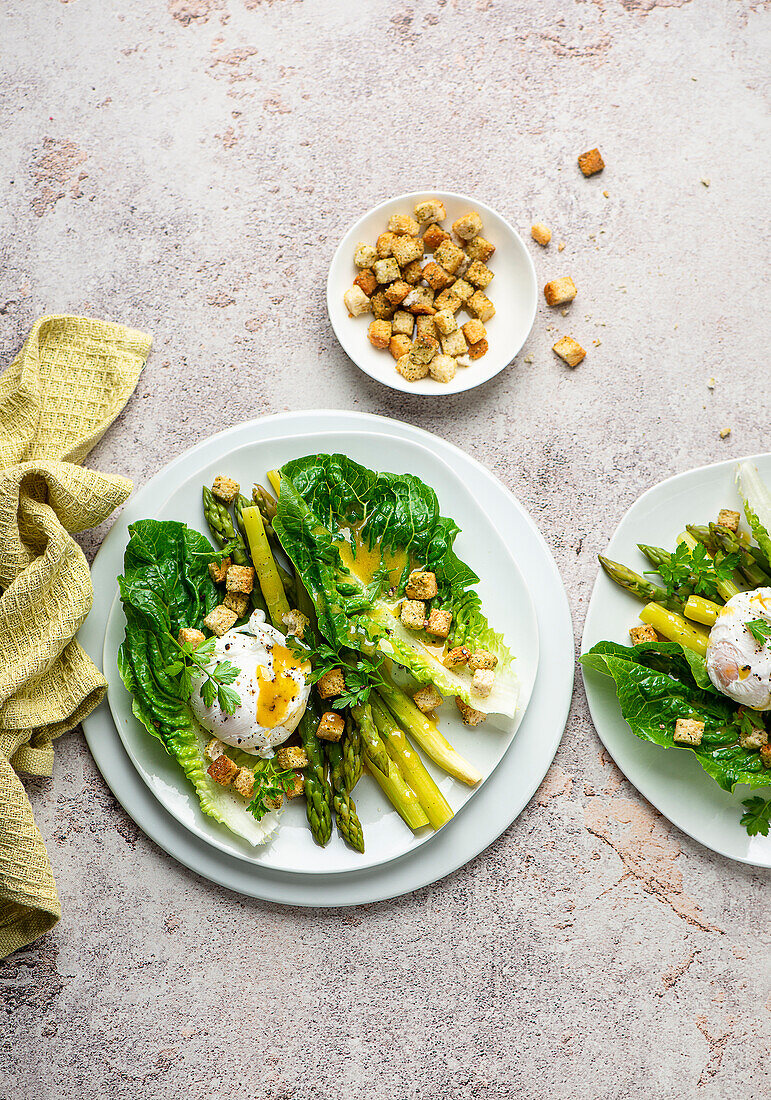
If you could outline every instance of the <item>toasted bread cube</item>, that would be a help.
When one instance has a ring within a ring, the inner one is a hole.
[[[384,232],[379,235],[376,241],[376,249],[378,258],[386,258],[392,255],[393,244],[397,238],[395,234],[391,232]]]
[[[458,311],[462,305],[462,301],[454,292],[455,283],[452,287],[443,289],[436,297],[434,301],[434,306],[438,311],[445,310],[449,310],[454,313]]]
[[[389,231],[397,235],[407,235],[415,237],[419,234],[420,228],[417,221],[409,215],[400,214],[396,214],[391,216],[388,222],[387,227]]]
[[[449,633],[452,621],[452,614],[449,610],[431,609],[425,628],[427,633],[437,637],[446,638]]]
[[[396,334],[391,337],[389,344],[389,350],[394,360],[398,361],[403,356],[409,354],[412,347],[412,341],[409,336]]]
[[[417,630],[422,630],[425,625],[425,619],[426,605],[424,601],[409,599],[404,599],[401,604],[400,613],[400,619],[402,623],[410,629]]]
[[[238,771],[238,766],[224,753],[216,757],[207,770],[207,773],[214,781],[223,786],[228,786]]]
[[[552,236],[551,230],[543,223],[538,222],[531,225],[531,237],[540,245],[545,247],[549,244]]]
[[[467,343],[462,331],[459,329],[454,332],[447,335],[441,335],[442,352],[446,355],[457,357],[466,353],[468,349]]]
[[[402,306],[414,314],[433,315],[437,312],[433,304],[433,292],[430,288],[415,286],[404,300]]]
[[[378,285],[377,280],[372,270],[368,268],[359,272],[358,276],[354,280],[354,286],[359,287],[369,298],[374,293]]]
[[[371,322],[368,329],[368,339],[373,346],[379,349],[385,349],[389,347],[392,331],[391,321],[382,319]]]
[[[279,793],[275,798],[265,797],[264,800],[265,805],[271,810],[279,810],[283,804],[283,794]]]
[[[485,713],[477,710],[463,701],[460,697],[456,697],[455,702],[463,723],[467,726],[474,727],[485,721],[486,717]]]
[[[418,709],[424,713],[428,713],[434,710],[443,703],[443,698],[432,683],[423,687],[413,694],[413,700]]]
[[[465,257],[465,253],[448,239],[442,242],[434,251],[434,261],[443,268],[451,275],[455,274],[463,261]]]
[[[486,338],[486,330],[483,324],[477,319],[472,319],[461,326],[464,335],[467,341],[471,345]]]
[[[487,698],[490,694],[494,685],[495,675],[493,669],[478,669],[473,673],[472,682],[472,692],[476,695],[482,698]]]
[[[409,354],[415,362],[429,364],[438,350],[439,344],[436,338],[420,333],[416,337],[411,350]]]
[[[231,565],[226,576],[226,591],[230,593],[243,594],[249,594],[253,591],[254,585],[255,570],[250,566]]]
[[[373,246],[362,242],[358,242],[354,252],[354,265],[360,269],[371,268],[378,256],[377,249]]]
[[[463,645],[452,649],[446,654],[443,664],[449,669],[455,669],[467,665],[471,655],[470,651],[467,646]]]
[[[771,769],[771,745],[767,744],[760,747],[759,753],[761,762],[766,769]]]
[[[434,261],[430,261],[423,269],[423,277],[432,289],[436,291],[440,291],[447,288],[453,284],[454,280],[454,276],[450,275],[447,271]]]
[[[205,641],[205,636],[202,631],[194,628],[180,628],[178,635],[178,641],[180,645],[191,644],[193,649],[197,649],[199,645]]]
[[[401,374],[406,380],[412,382],[421,380],[429,375],[429,365],[425,363],[421,363],[414,361],[410,353],[406,353],[395,364],[397,372]]]
[[[224,584],[225,577],[231,564],[231,557],[227,557],[218,562],[211,562],[208,566],[208,570],[212,580],[217,584]]]
[[[292,608],[289,612],[282,615],[282,622],[286,629],[286,633],[302,640],[309,625],[310,621],[308,617],[297,609]]]
[[[251,799],[254,790],[255,778],[253,772],[246,768],[239,768],[236,773],[233,779],[232,784],[234,788],[240,795],[246,799]]]
[[[231,505],[241,489],[239,483],[233,479],[219,474],[214,480],[212,486],[212,493],[214,497],[227,505]]]
[[[345,305],[350,315],[355,317],[371,311],[372,307],[370,298],[360,286],[354,285],[346,291],[343,296]]]
[[[309,759],[304,748],[301,747],[283,746],[277,749],[276,756],[277,763],[280,770],[287,770],[300,769],[305,767],[309,764]]]
[[[466,308],[471,314],[484,323],[490,320],[495,314],[495,308],[492,302],[481,290],[476,290],[466,303]]]
[[[238,618],[237,614],[220,603],[204,619],[204,625],[214,634],[221,637],[231,629],[236,622]]]
[[[342,694],[345,690],[345,682],[344,675],[341,669],[333,669],[324,673],[319,679],[316,686],[319,697],[323,699],[327,699],[336,697]]]
[[[465,241],[469,241],[480,234],[483,227],[482,219],[478,212],[471,211],[455,221],[451,226],[456,235]]]
[[[463,303],[467,302],[475,292],[474,287],[464,279],[458,279],[452,286],[452,293]]]
[[[676,722],[675,730],[673,738],[676,743],[694,746],[698,746],[701,742],[705,727],[705,723],[698,720],[678,718]]]
[[[341,715],[333,711],[329,711],[324,713],[318,725],[316,733],[318,737],[324,740],[335,742],[339,742],[344,731],[345,725],[345,721]]]
[[[465,278],[464,277],[472,262],[469,256],[465,252],[462,261],[455,274],[457,279]]]
[[[411,288],[410,284],[401,279],[398,279],[389,286],[384,291],[386,297],[391,304],[398,306],[410,292]]]
[[[485,290],[494,277],[494,273],[483,263],[477,260],[471,263],[464,276],[465,280],[479,289]]]
[[[581,170],[585,177],[601,172],[604,167],[604,162],[598,148],[594,148],[578,156],[578,163]]]
[[[586,357],[586,351],[571,336],[564,336],[553,345],[553,351],[571,367],[575,367]]]
[[[413,315],[407,311],[399,310],[394,315],[392,323],[392,333],[395,335],[403,335],[411,337],[414,329],[415,319]]]
[[[429,336],[438,340],[438,333],[433,316],[421,315],[415,318],[417,334]]]
[[[287,784],[286,795],[287,799],[293,799],[300,796],[304,793],[305,780],[303,775],[299,773],[295,773],[290,783]]]
[[[763,728],[752,727],[748,732],[740,732],[739,737],[739,742],[741,747],[747,750],[758,750],[769,743],[768,732]]]
[[[405,587],[406,596],[410,599],[419,600],[431,600],[438,594],[438,587],[435,573],[430,571],[422,570],[416,570],[410,574]]]
[[[251,602],[248,595],[227,592],[223,600],[223,605],[235,613],[239,619],[245,616],[248,608]]]
[[[429,365],[429,372],[432,378],[439,382],[446,383],[450,381],[455,377],[458,365],[456,359],[449,355],[443,353],[435,356],[431,361]]]
[[[442,201],[435,198],[417,203],[414,208],[415,217],[419,223],[426,223],[440,221],[446,217],[446,210]]]
[[[371,306],[374,317],[379,320],[391,320],[397,308],[387,299],[383,290],[379,290],[371,297]]]
[[[379,284],[384,285],[392,282],[400,278],[400,267],[395,257],[391,257],[379,259],[373,264],[373,271]]]
[[[423,236],[424,247],[429,251],[433,252],[444,240],[451,240],[450,235],[437,224],[432,224],[426,230]]]
[[[433,318],[436,327],[441,335],[449,335],[458,330],[458,325],[454,313],[448,310],[439,310]]]
[[[204,751],[205,756],[212,762],[225,753],[225,746],[218,738],[211,738],[207,744]]]
[[[402,236],[395,239],[392,246],[393,259],[394,257],[401,268],[403,268],[414,262],[419,260],[424,254],[424,247],[421,239],[408,236]]]
[[[657,637],[656,632],[652,626],[648,625],[632,627],[629,632],[631,641],[634,646],[651,642],[657,642]]]
[[[471,671],[495,669],[498,663],[498,658],[491,652],[484,650],[477,650],[472,652],[468,662],[469,667]]]
[[[741,517],[740,513],[736,511],[728,509],[721,509],[718,514],[717,522],[719,526],[725,527],[735,533],[737,532]]]
[[[469,359],[476,360],[484,356],[489,349],[489,344],[486,338],[469,345],[468,351]]]
[[[402,279],[410,285],[414,286],[421,282],[423,277],[422,273],[423,269],[419,258],[403,266],[402,273]]]
[[[476,236],[468,242],[466,249],[466,253],[471,261],[480,261],[485,264],[491,258],[495,251],[495,246],[490,242],[480,236]]]
[[[544,286],[544,294],[546,301],[549,306],[561,305],[570,302],[576,297],[577,289],[571,277],[567,276],[556,279],[551,281]]]

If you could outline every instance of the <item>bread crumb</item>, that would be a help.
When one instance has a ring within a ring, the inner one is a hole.
[[[531,236],[539,245],[548,246],[552,236],[551,230],[543,223],[537,222],[531,226]]]
[[[603,194],[603,197],[608,198],[609,198],[609,192],[606,190],[604,190],[602,194]]]
[[[707,384],[707,388],[711,390],[715,389],[716,382],[716,378],[712,377],[708,380]]]
[[[561,252],[565,249],[566,246],[564,242],[560,242],[558,246],[558,251]]]
[[[721,439],[725,439],[731,435],[731,428],[722,428],[719,433]]]
[[[710,182],[711,182],[709,178],[702,178],[700,182],[701,182],[703,186],[708,188],[710,186]]]

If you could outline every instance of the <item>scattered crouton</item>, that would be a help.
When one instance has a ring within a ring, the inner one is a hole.
[[[242,594],[249,594],[253,591],[254,585],[255,569],[250,566],[231,565],[226,576],[226,591],[231,593]]]
[[[417,363],[429,364],[438,350],[439,344],[435,338],[419,332],[413,343],[412,349],[409,353],[410,357]]]
[[[551,231],[544,223],[536,222],[531,227],[531,237],[540,245],[545,247],[550,243],[552,235]]]
[[[393,243],[392,248],[392,253],[393,257],[402,268],[420,259],[424,253],[424,248],[422,240],[418,238],[408,237],[397,237]]]
[[[454,313],[450,310],[439,310],[433,318],[436,328],[441,335],[449,335],[458,329],[458,325]]]
[[[472,692],[481,698],[487,698],[490,694],[494,685],[495,675],[494,671],[488,668],[484,669],[481,668],[474,671],[472,679]]]
[[[751,726],[746,732],[740,731],[739,736],[739,742],[741,747],[748,750],[758,750],[769,743],[769,738],[768,733],[765,728]]]
[[[415,219],[421,223],[435,222],[443,220],[446,216],[446,210],[444,205],[441,200],[435,198],[417,203],[414,208]]]
[[[216,635],[221,637],[234,626],[238,618],[238,614],[221,604],[213,609],[204,619],[204,624],[206,628]]]
[[[571,336],[564,336],[553,345],[553,351],[571,367],[576,367],[586,357],[586,351]]]
[[[392,331],[391,322],[383,319],[379,320],[376,319],[371,322],[368,329],[368,339],[373,346],[381,350],[389,347]]]
[[[200,630],[193,628],[180,628],[178,635],[178,641],[180,645],[191,644],[195,650],[205,641],[205,635]]]
[[[481,261],[474,261],[467,270],[464,277],[466,281],[479,289],[484,290],[490,283],[494,277],[494,273]]]
[[[418,363],[413,360],[409,353],[402,356],[395,364],[397,372],[405,378],[405,380],[412,382],[421,380],[428,376],[429,372],[429,365],[426,363]]]
[[[304,793],[305,780],[303,775],[299,773],[295,773],[290,782],[287,783],[286,792],[287,799],[293,799],[300,796]]]
[[[253,793],[255,781],[254,773],[250,770],[246,768],[239,768],[236,773],[233,779],[232,784],[234,788],[240,795],[246,799],[250,799]]]
[[[471,655],[469,648],[464,645],[451,649],[446,655],[443,664],[449,669],[453,669],[467,665]]]
[[[228,786],[238,771],[238,767],[228,756],[223,753],[215,758],[207,770],[207,773],[214,781],[223,786]]]
[[[290,611],[282,615],[282,622],[286,629],[287,634],[302,640],[309,625],[310,621],[308,617],[297,609],[290,609]]]
[[[444,700],[433,684],[430,684],[423,687],[413,694],[413,700],[418,709],[424,713],[428,713],[434,710],[441,705]]]
[[[369,268],[364,270],[360,271],[359,275],[354,279],[354,286],[357,286],[370,298],[379,285],[372,269]]]
[[[421,282],[422,278],[422,265],[419,259],[415,259],[405,265],[402,269],[402,279],[410,285],[414,286]]]
[[[472,319],[461,326],[464,335],[469,345],[474,344],[486,338],[486,330],[483,324],[477,319]]]
[[[476,236],[467,243],[466,250],[467,257],[472,261],[480,261],[485,264],[491,258],[495,251],[495,246],[489,241],[480,236]]]
[[[416,570],[410,574],[406,584],[405,591],[407,598],[415,600],[431,600],[438,594],[438,587],[435,572],[423,570]]]
[[[760,747],[759,753],[761,762],[766,769],[771,769],[771,744],[767,744]]]
[[[673,738],[676,743],[697,746],[701,743],[705,727],[705,723],[698,720],[678,718],[676,722],[675,730]]]
[[[491,670],[496,668],[498,663],[498,658],[492,653],[486,650],[474,650],[469,658],[468,665],[471,671],[484,670]]]
[[[546,301],[549,306],[561,305],[570,302],[576,297],[577,289],[571,277],[565,276],[551,281],[544,286],[544,294]]]
[[[460,697],[456,697],[455,702],[463,723],[467,726],[474,727],[484,722],[486,718],[486,714],[478,710],[466,703]]]
[[[423,236],[424,247],[429,251],[432,252],[444,241],[451,239],[449,234],[438,225],[432,224],[426,230]]]
[[[217,584],[223,584],[227,573],[231,565],[231,558],[227,557],[218,562],[210,562],[208,566],[208,570],[212,580]]]
[[[415,630],[423,630],[426,620],[425,614],[426,610],[426,603],[420,600],[408,599],[404,599],[401,604],[400,613],[400,619],[403,624],[410,629]]]
[[[408,215],[400,214],[395,214],[390,217],[387,227],[389,231],[400,236],[402,235],[417,236],[420,230],[418,222],[413,218]]]
[[[396,306],[391,303],[386,297],[382,289],[373,294],[371,301],[371,309],[375,319],[390,320],[396,311]]]
[[[238,482],[231,478],[219,474],[214,480],[212,486],[212,493],[214,497],[227,505],[232,504],[240,490],[240,486]]]
[[[371,300],[361,287],[354,285],[346,291],[343,296],[344,302],[349,314],[354,317],[359,316],[372,310],[372,304]]]
[[[211,761],[215,760],[226,752],[224,744],[218,738],[211,738],[207,744],[204,751],[205,756]]]
[[[416,331],[418,336],[422,335],[431,337],[438,340],[438,333],[435,322],[434,316],[424,315],[420,315],[415,318]]]
[[[277,763],[280,770],[287,770],[300,769],[305,767],[309,764],[309,759],[304,748],[297,746],[283,746],[277,749],[276,756]]]
[[[403,335],[411,337],[414,329],[415,319],[413,315],[407,311],[402,310],[398,310],[394,315],[392,322],[392,333],[395,335]]]
[[[373,265],[373,271],[379,284],[384,285],[392,282],[400,278],[400,266],[395,257],[391,256],[386,258],[378,259]]]
[[[434,315],[436,310],[433,304],[433,291],[426,287],[415,286],[404,300],[402,304],[404,308],[414,314]]]
[[[718,514],[717,522],[719,526],[725,527],[735,533],[738,531],[741,515],[739,512],[728,509],[721,509]]]
[[[445,638],[448,636],[452,622],[452,614],[449,610],[431,609],[425,628],[427,633],[437,637]]]
[[[388,232],[384,232],[379,235],[376,241],[376,249],[378,258],[386,258],[392,255],[392,251],[393,245],[397,239],[396,233]]]
[[[345,721],[341,715],[333,711],[329,711],[324,713],[318,725],[316,733],[318,737],[324,740],[335,742],[339,742],[344,731],[345,725]]]
[[[391,304],[398,306],[410,292],[411,288],[410,284],[401,279],[398,279],[390,285],[384,291],[386,297]]]
[[[431,361],[429,365],[429,372],[432,378],[437,381],[443,383],[448,383],[456,376],[458,363],[456,359],[449,355],[442,353],[435,356]]]
[[[457,284],[456,282],[452,287],[443,289],[436,297],[433,304],[437,311],[445,310],[449,309],[453,313],[457,312],[460,308],[462,304],[461,299],[454,292],[454,288]]]
[[[316,686],[319,697],[323,699],[327,699],[336,697],[342,694],[345,690],[345,684],[344,675],[341,669],[333,669],[324,673],[319,679]]]
[[[354,264],[361,269],[371,268],[378,256],[376,248],[363,242],[358,242],[354,252]]]
[[[474,287],[464,279],[459,279],[453,284],[451,292],[463,303],[467,302],[471,298],[475,292]]]
[[[483,323],[487,323],[495,314],[495,308],[491,300],[480,290],[476,290],[466,303],[466,307],[469,312]]]
[[[598,148],[594,148],[578,156],[578,164],[584,176],[588,177],[601,172],[604,168],[604,162]]]
[[[632,627],[629,632],[632,643],[635,646],[651,642],[657,642],[657,635],[653,627],[649,625]]]
[[[412,347],[412,341],[410,337],[405,335],[395,334],[391,338],[389,344],[389,351],[395,361],[397,361],[403,356],[408,354]]]
[[[239,619],[245,616],[250,603],[249,595],[227,592],[224,597],[223,602],[223,606],[236,613]]]
[[[430,261],[423,269],[422,275],[425,280],[433,290],[440,291],[449,287],[453,284],[454,280],[453,276],[435,261]]]
[[[468,347],[466,340],[461,330],[459,329],[449,334],[441,336],[442,351],[446,355],[457,357],[466,354]]]
[[[448,239],[442,242],[434,251],[434,260],[439,265],[450,275],[454,275],[457,271],[465,257],[464,252]]]
[[[487,339],[483,339],[473,344],[470,344],[468,348],[468,355],[471,360],[476,360],[484,356],[489,349],[489,345]]]
[[[470,240],[479,235],[483,227],[481,216],[475,211],[471,211],[455,221],[451,226],[456,235],[466,241]]]

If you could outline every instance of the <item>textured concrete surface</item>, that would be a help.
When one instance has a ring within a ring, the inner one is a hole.
[[[295,408],[353,407],[407,420],[459,443],[492,468],[530,509],[557,555],[579,634],[600,548],[638,493],[670,473],[768,447],[768,354],[760,333],[768,257],[763,240],[768,136],[763,100],[768,23],[762,4],[740,0],[400,0],[133,0],[6,0],[0,9],[0,354],[7,363],[37,314],[71,310],[121,320],[153,332],[156,346],[131,404],[90,459],[142,482],[196,439],[252,416]],[[59,743],[55,778],[29,788],[56,870],[66,917],[51,935],[0,966],[7,1016],[0,1037],[0,1098],[262,1098],[266,1100],[528,1098],[760,1097],[768,1094],[768,880],[761,872],[713,856],[669,825],[638,796],[601,749],[579,685],[564,741],[542,790],[506,835],[471,865],[414,897],[340,913],[297,912],[239,899],[169,862],[114,803],[78,734]],[[372,203],[425,184],[477,194],[525,231],[538,218],[555,231],[549,250],[532,249],[540,280],[571,273],[580,291],[568,317],[541,307],[528,345],[511,368],[480,391],[444,401],[393,394],[360,374],[337,347],[323,309],[325,272],[341,231]],[[549,347],[565,331],[590,350],[576,372],[556,361]],[[606,158],[604,175],[584,181],[574,158],[597,143]],[[103,531],[83,541],[93,553]]]

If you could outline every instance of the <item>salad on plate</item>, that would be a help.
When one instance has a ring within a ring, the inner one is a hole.
[[[298,457],[268,475],[272,491],[256,483],[249,499],[225,473],[202,487],[203,517],[213,540],[182,521],[146,519],[131,524],[119,589],[127,626],[117,662],[137,720],[177,761],[196,793],[203,812],[255,846],[266,842],[277,829],[287,800],[305,799],[308,828],[319,846],[328,843],[334,825],[350,847],[363,853],[365,839],[352,794],[362,775],[368,775],[411,830],[440,829],[454,813],[417,750],[459,782],[475,787],[485,777],[453,748],[440,730],[438,714],[452,706],[466,726],[476,727],[491,716],[514,718],[519,702],[513,654],[485,618],[475,586],[480,579],[453,551],[458,525],[440,513],[436,492],[414,475],[375,472],[338,453]]]

